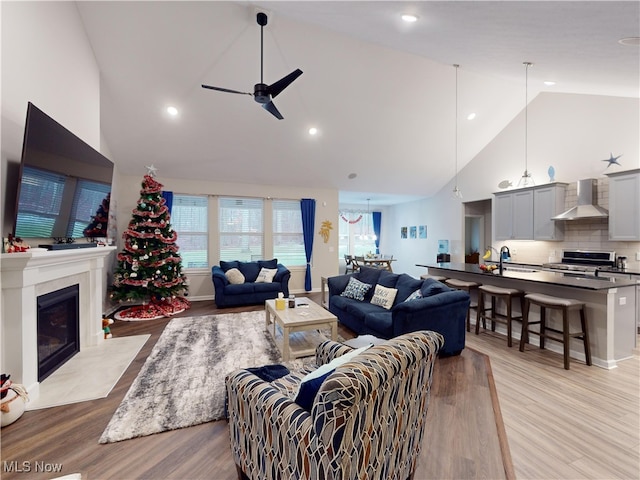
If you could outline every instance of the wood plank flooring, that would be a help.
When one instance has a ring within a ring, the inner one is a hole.
[[[467,335],[467,346],[489,355],[516,475],[519,479],[640,479],[640,358],[636,352],[633,358],[620,362],[618,368],[609,370],[588,366],[572,359],[570,370],[564,370],[562,354],[534,348],[519,353],[517,342],[511,349],[506,346],[506,337],[495,333],[483,333],[477,336],[473,333]]]
[[[496,432],[478,431],[478,422],[485,422],[496,406],[502,411],[508,444],[516,476],[521,479],[564,478],[639,478],[639,393],[640,361],[638,356],[621,363],[618,369],[609,371],[572,363],[570,372],[563,369],[561,356],[550,352],[528,351],[522,354],[516,348],[508,349],[504,337],[492,334],[470,335],[463,356],[438,360],[428,420],[432,429],[444,428],[436,435],[427,433],[415,479],[440,478],[514,478],[513,472],[495,460],[505,439]],[[18,421],[0,431],[1,479],[48,479],[57,475],[34,472],[36,461],[63,464],[62,475],[81,471],[86,479],[235,479],[236,475],[230,452],[227,423],[221,421],[107,445],[99,445],[97,441],[169,319],[150,322],[116,322],[112,329],[115,335],[152,334],[150,339],[107,398],[78,404],[28,412]],[[192,316],[217,313],[213,302],[195,302],[193,308],[181,315]],[[485,357],[472,355],[472,349],[489,355],[488,376],[480,374]],[[491,396],[490,380],[495,380],[499,405]],[[30,462],[31,472],[18,473],[23,462]],[[339,333],[348,339],[353,334],[342,327]],[[248,309],[224,309],[228,313]],[[319,303],[319,293],[310,296]]]

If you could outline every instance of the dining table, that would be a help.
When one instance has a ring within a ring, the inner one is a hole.
[[[397,261],[391,256],[377,256],[373,257],[364,257],[358,261],[362,262],[363,266],[367,266],[372,267],[385,269],[392,272],[392,262]]]

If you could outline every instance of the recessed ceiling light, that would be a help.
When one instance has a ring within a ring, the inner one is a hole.
[[[417,21],[419,17],[413,14],[403,14],[401,17],[403,21],[407,22],[408,23],[413,23]]]
[[[311,127],[310,129],[309,127],[308,133],[311,135],[316,135],[318,133],[318,129],[315,127]]]
[[[166,108],[168,114],[172,116],[176,116],[178,113],[178,112],[177,108],[173,106],[170,106]]]
[[[552,86],[556,84],[556,82],[554,81],[543,81],[544,85],[548,86]]]
[[[467,117],[466,116],[467,120],[472,120],[476,118],[476,113],[470,113]]]
[[[618,43],[628,46],[640,46],[640,37],[627,37],[619,40]]]

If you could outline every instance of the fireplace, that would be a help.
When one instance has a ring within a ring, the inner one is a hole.
[[[67,343],[67,339],[75,340],[76,348],[82,351],[104,342],[102,327],[103,302],[106,297],[105,273],[105,260],[117,247],[98,247],[74,250],[46,251],[37,250],[21,253],[1,254],[2,267],[0,271],[2,298],[0,305],[2,317],[0,324],[0,362],[3,366],[3,371],[10,374],[13,381],[23,384],[28,390],[30,399],[37,400],[42,377],[39,368],[41,349],[44,356],[56,352],[58,344]],[[60,313],[59,308],[76,316],[75,335],[63,329],[58,332],[41,329],[38,325],[39,303],[46,302],[50,293],[64,291],[70,287],[76,291],[78,300],[64,300],[62,306],[52,307],[50,323],[59,324],[61,318],[67,318],[69,313]],[[40,348],[41,342],[45,336],[53,339],[49,346]],[[61,356],[72,355],[67,349],[62,349]]]
[[[79,285],[75,284],[37,297],[37,332],[38,354],[38,381],[42,381],[51,374],[79,351]]]

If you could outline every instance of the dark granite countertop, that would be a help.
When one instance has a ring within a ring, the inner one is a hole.
[[[568,272],[553,272],[536,269],[540,266],[524,264],[506,263],[506,268],[501,276],[495,273],[486,273],[480,269],[478,265],[474,264],[456,263],[434,263],[432,264],[417,264],[416,266],[461,272],[479,275],[485,277],[492,275],[499,277],[542,283],[594,290],[602,290],[630,286],[635,286],[640,284],[640,280],[615,277],[606,278]],[[518,269],[530,269],[534,271],[522,271]],[[509,266],[510,266],[519,270],[509,270]]]

